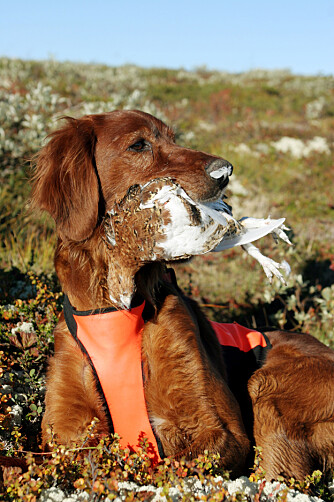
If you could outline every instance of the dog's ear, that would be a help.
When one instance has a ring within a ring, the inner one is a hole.
[[[56,222],[58,234],[65,240],[81,241],[90,237],[97,224],[99,207],[99,187],[94,158],[94,151],[96,140],[92,116],[79,119],[66,118],[67,124],[62,128],[52,133],[49,141],[37,156],[36,171],[33,180],[32,205],[40,208],[49,212]]]

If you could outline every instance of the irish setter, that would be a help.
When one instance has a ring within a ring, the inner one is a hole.
[[[218,157],[176,145],[173,131],[158,119],[139,111],[115,111],[110,113],[86,116],[80,119],[67,118],[64,126],[53,133],[38,157],[32,196],[33,205],[49,212],[55,221],[58,237],[55,266],[62,288],[74,312],[131,307],[145,300],[145,320],[141,344],[145,398],[150,421],[166,455],[197,455],[206,450],[220,453],[222,466],[236,475],[244,472],[252,456],[252,444],[263,448],[263,465],[269,479],[280,475],[301,478],[318,468],[327,471],[334,467],[334,352],[309,335],[274,331],[266,334],[272,347],[267,354],[264,364],[251,375],[243,393],[238,393],[236,381],[244,369],[239,365],[231,369],[236,378],[227,375],[226,368],[214,330],[195,302],[183,296],[166,265],[168,258],[160,249],[165,237],[158,219],[152,223],[140,221],[141,211],[121,211],[129,194],[154,181],[179,187],[194,201],[206,203],[220,199],[233,169],[227,161]],[[99,419],[98,427],[101,434],[108,433],[110,426],[92,366],[70,333],[62,315],[55,330],[55,353],[49,365],[43,432],[44,443],[48,442],[48,425],[52,427],[61,442],[67,445],[79,437],[95,416]],[[117,211],[119,216],[116,236],[106,232],[108,221]],[[160,209],[165,227],[170,220],[163,203]],[[192,227],[196,227],[197,214],[192,214]],[[132,238],[126,232],[130,227]]]

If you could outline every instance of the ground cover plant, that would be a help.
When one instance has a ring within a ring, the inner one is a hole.
[[[225,157],[235,166],[229,193],[235,216],[286,217],[294,247],[277,246],[270,238],[263,238],[258,245],[264,252],[278,261],[285,259],[291,264],[292,272],[285,285],[269,285],[259,266],[238,249],[197,257],[189,263],[176,266],[180,286],[201,304],[210,319],[227,322],[234,320],[252,327],[272,325],[299,331],[307,331],[334,348],[334,168],[333,157],[334,135],[334,78],[327,76],[301,77],[286,71],[259,71],[237,74],[209,71],[202,67],[190,73],[183,70],[147,69],[129,66],[115,68],[99,65],[11,60],[2,57],[0,64],[0,311],[1,318],[0,331],[0,446],[3,455],[25,457],[27,451],[39,451],[47,359],[52,353],[52,331],[62,307],[62,295],[53,271],[55,236],[53,223],[46,216],[32,213],[29,208],[31,161],[50,131],[59,126],[59,118],[64,115],[77,116],[120,108],[138,108],[157,116],[175,127],[179,143]],[[75,451],[69,452],[54,444],[54,453],[41,463],[38,456],[28,458],[29,470],[24,474],[9,473],[1,487],[2,496],[9,500],[36,500],[45,489],[61,487],[65,494],[75,490],[90,494],[90,500],[101,500],[105,497],[115,498],[126,481],[145,486],[164,487],[167,497],[169,489],[177,487],[184,499],[205,497],[209,500],[249,497],[258,500],[265,487],[260,463],[252,479],[258,480],[258,490],[246,496],[245,485],[237,495],[227,491],[225,474],[219,471],[218,459],[209,455],[190,463],[167,461],[156,471],[151,470],[144,446],[141,455],[127,457],[111,439],[98,444],[84,456],[85,438]],[[330,491],[319,473],[297,486],[300,490],[313,491],[329,501]],[[127,485],[123,496],[146,500],[154,496],[149,489],[138,492]],[[212,487],[197,494],[188,489],[193,478]],[[218,480],[213,490],[213,477]]]

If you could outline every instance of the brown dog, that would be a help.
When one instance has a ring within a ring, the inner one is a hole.
[[[56,271],[74,312],[137,305],[139,299],[145,299],[145,325],[142,332],[141,346],[146,404],[151,424],[161,443],[165,455],[196,455],[207,449],[221,454],[222,466],[238,474],[243,471],[250,455],[252,441],[263,448],[264,466],[270,479],[282,475],[301,478],[316,468],[328,470],[334,467],[334,353],[311,336],[274,332],[267,334],[272,345],[263,366],[249,380],[249,397],[245,389],[242,400],[226,371],[221,350],[214,331],[195,303],[185,298],[166,272],[165,263],[172,254],[161,250],[166,238],[164,230],[175,221],[163,203],[153,216],[133,208],[129,195],[130,187],[144,187],[154,180],[166,180],[167,185],[181,187],[194,202],[206,203],[221,198],[233,168],[224,159],[175,145],[173,131],[156,118],[140,111],[117,111],[106,114],[86,116],[79,120],[69,119],[64,127],[54,132],[38,158],[32,198],[33,204],[49,212],[55,221],[59,238],[55,258]],[[55,331],[55,354],[50,363],[43,428],[44,442],[48,440],[47,429],[51,424],[60,441],[66,444],[79,437],[94,417],[99,418],[99,433],[111,431],[106,409],[90,362],[70,333],[62,316]],[[204,221],[191,204],[188,210],[191,231]],[[141,198],[139,207],[148,209],[143,188],[133,196]],[[176,188],[174,201],[180,200]],[[214,231],[210,238],[220,239]]]

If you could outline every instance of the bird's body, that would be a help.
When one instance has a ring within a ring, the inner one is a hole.
[[[207,203],[197,202],[190,198],[180,185],[168,178],[158,178],[142,185],[134,185],[128,191],[125,197],[110,210],[105,220],[104,230],[115,262],[119,253],[126,249],[126,260],[128,264],[128,270],[135,273],[143,264],[158,260],[171,261],[208,253],[212,251],[220,251],[237,246],[240,246],[261,264],[270,281],[273,275],[285,281],[278,268],[287,269],[286,265],[280,264],[263,255],[251,242],[271,233],[289,242],[284,230],[284,219],[258,219],[245,217],[237,221],[232,215],[232,208],[220,199]],[[122,302],[113,296],[113,301],[124,307],[130,305],[132,294],[132,286],[127,293],[121,292]],[[124,256],[120,262],[124,263]]]

